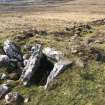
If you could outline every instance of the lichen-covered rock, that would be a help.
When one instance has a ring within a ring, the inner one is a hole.
[[[58,61],[62,59],[63,57],[63,53],[60,51],[58,51],[52,48],[48,47],[43,49],[43,53],[50,59],[56,61]]]
[[[10,60],[8,56],[6,55],[0,55],[0,66],[5,66],[9,64],[10,62]]]
[[[1,86],[0,84],[0,98],[2,98],[9,90],[8,86],[6,84],[2,84]]]
[[[73,62],[71,61],[66,60],[62,60],[56,63],[55,64],[53,69],[50,73],[47,79],[46,86],[45,84],[45,89],[47,89],[50,83],[51,82],[52,82],[54,78],[58,75],[64,70],[72,65]]]
[[[23,99],[23,98],[19,93],[15,92],[12,92],[8,93],[5,97],[5,103],[7,104],[16,105],[20,105]]]
[[[42,53],[42,46],[38,44],[37,44],[34,49],[33,53],[32,53],[31,57],[30,57],[28,62],[24,68],[22,74],[20,78],[21,82],[22,80],[24,85],[28,85],[31,78],[35,72],[38,68],[39,64],[40,66],[40,61],[41,59],[43,54]]]
[[[6,40],[4,43],[4,47],[3,48],[7,56],[11,58],[12,59],[17,59],[18,61],[22,61],[23,60],[22,55],[19,50],[13,42],[9,40]]]

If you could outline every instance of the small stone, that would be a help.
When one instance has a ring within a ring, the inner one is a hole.
[[[6,85],[8,84],[4,84],[0,85],[0,98],[2,98],[9,90],[8,86]]]
[[[0,78],[2,80],[6,80],[7,79],[7,75],[3,73]]]
[[[5,96],[5,100],[6,104],[21,105],[20,104],[23,100],[23,98],[19,93],[15,92],[11,92],[9,93]]]
[[[28,103],[30,99],[29,97],[24,99],[24,103]]]

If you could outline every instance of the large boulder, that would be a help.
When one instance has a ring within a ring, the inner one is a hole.
[[[15,92],[11,92],[7,94],[6,93],[5,99],[5,103],[11,105],[21,105],[22,101],[23,103],[23,98],[19,93]]]
[[[18,47],[10,40],[6,40],[4,43],[4,48],[3,46],[4,51],[8,57],[10,57],[12,59],[17,59],[17,60],[22,62],[23,58],[22,59],[22,55]]]
[[[48,58],[52,60],[57,61],[61,60],[63,57],[63,53],[60,51],[55,50],[54,48],[47,47],[43,49],[43,54],[45,54]]]
[[[41,60],[43,54],[42,53],[42,46],[38,44],[37,44],[34,49],[33,53],[32,53],[31,57],[30,57],[28,62],[24,68],[22,74],[20,78],[21,82],[22,80],[24,85],[28,85],[31,78],[34,74],[35,72],[38,68],[40,64],[40,60]]]
[[[47,89],[50,84],[53,80],[55,77],[56,79],[56,75],[57,76],[64,70],[71,66],[73,62],[71,61],[66,60],[62,60],[56,63],[55,64],[53,69],[50,73],[47,79],[46,86],[45,84],[45,89]]]
[[[6,84],[2,84],[1,86],[0,84],[0,98],[2,98],[9,90],[8,86]]]

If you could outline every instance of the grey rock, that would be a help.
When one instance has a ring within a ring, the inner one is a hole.
[[[20,78],[21,81],[23,81],[23,85],[25,86],[28,85],[30,80],[32,76],[35,72],[40,64],[40,60],[41,60],[43,54],[42,53],[42,46],[38,44],[35,46],[35,47],[33,52],[30,58],[29,57],[29,61],[24,68],[22,74]]]
[[[22,61],[23,59],[21,54],[19,50],[14,43],[10,40],[6,40],[4,43],[4,47],[3,48],[7,56],[11,58],[12,59],[17,59],[18,61]]]
[[[56,63],[55,64],[53,69],[50,73],[47,79],[46,86],[45,84],[45,89],[47,89],[49,85],[53,80],[55,78],[64,70],[71,66],[73,62],[71,61],[66,60],[62,60]]]
[[[10,60],[8,56],[6,55],[0,55],[0,66],[5,66],[9,64],[10,62]]]
[[[28,97],[24,99],[24,103],[28,103],[30,100],[30,98]]]
[[[23,97],[18,93],[16,92],[11,92],[7,94],[6,94],[5,98],[5,102],[6,104],[19,105],[21,104],[22,100]]]
[[[0,84],[0,98],[2,98],[9,90],[8,86],[6,84],[2,84],[1,86]]]
[[[63,59],[63,53],[60,51],[55,50],[54,48],[47,47],[43,49],[43,54],[44,54],[50,59],[55,61],[59,61],[59,60]]]
[[[3,73],[3,74],[0,75],[0,80],[6,80],[7,79],[7,75]]]

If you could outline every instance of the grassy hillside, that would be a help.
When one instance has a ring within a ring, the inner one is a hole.
[[[12,86],[12,91],[17,91],[23,95],[25,97],[31,97],[30,102],[25,105],[104,105],[105,103],[105,63],[100,61],[96,61],[96,59],[92,58],[88,58],[88,62],[86,62],[86,67],[79,67],[78,65],[74,65],[73,67],[68,69],[63,73],[56,78],[53,85],[50,90],[46,91],[45,91],[43,86],[39,85],[35,85],[35,84],[30,87],[24,87],[18,84],[18,82]],[[14,39],[16,35],[24,34],[23,33],[23,31],[34,30],[38,30],[39,33],[34,33],[34,36],[23,40],[18,42],[19,45],[39,43],[43,44],[45,46],[54,47],[57,49],[62,51],[69,60],[76,60],[84,58],[86,56],[80,56],[77,54],[71,54],[70,47],[71,49],[71,41],[73,34],[67,31],[67,28],[70,28],[75,22],[80,23],[85,23],[102,18],[105,15],[84,15],[71,13],[71,14],[62,13],[57,15],[57,13],[51,13],[51,17],[50,14],[44,13],[45,14],[38,13],[40,14],[23,14],[25,15],[20,14],[18,15],[14,14],[10,14],[6,15],[6,14],[1,15],[0,20],[0,47],[2,47],[2,43],[5,39],[9,38],[10,39]],[[103,25],[94,25],[96,26],[92,26],[91,32],[83,32],[79,38],[79,40],[85,40],[94,36],[102,33],[104,39],[105,33],[105,26]],[[92,44],[93,47],[103,49],[101,50],[105,51],[105,43],[100,44],[100,43],[96,44]],[[0,100],[0,105],[4,105],[4,100]],[[39,32],[43,30],[45,34]],[[78,43],[75,40],[74,43]],[[0,69],[1,72],[4,69]],[[90,53],[87,53],[87,57],[88,55]]]

